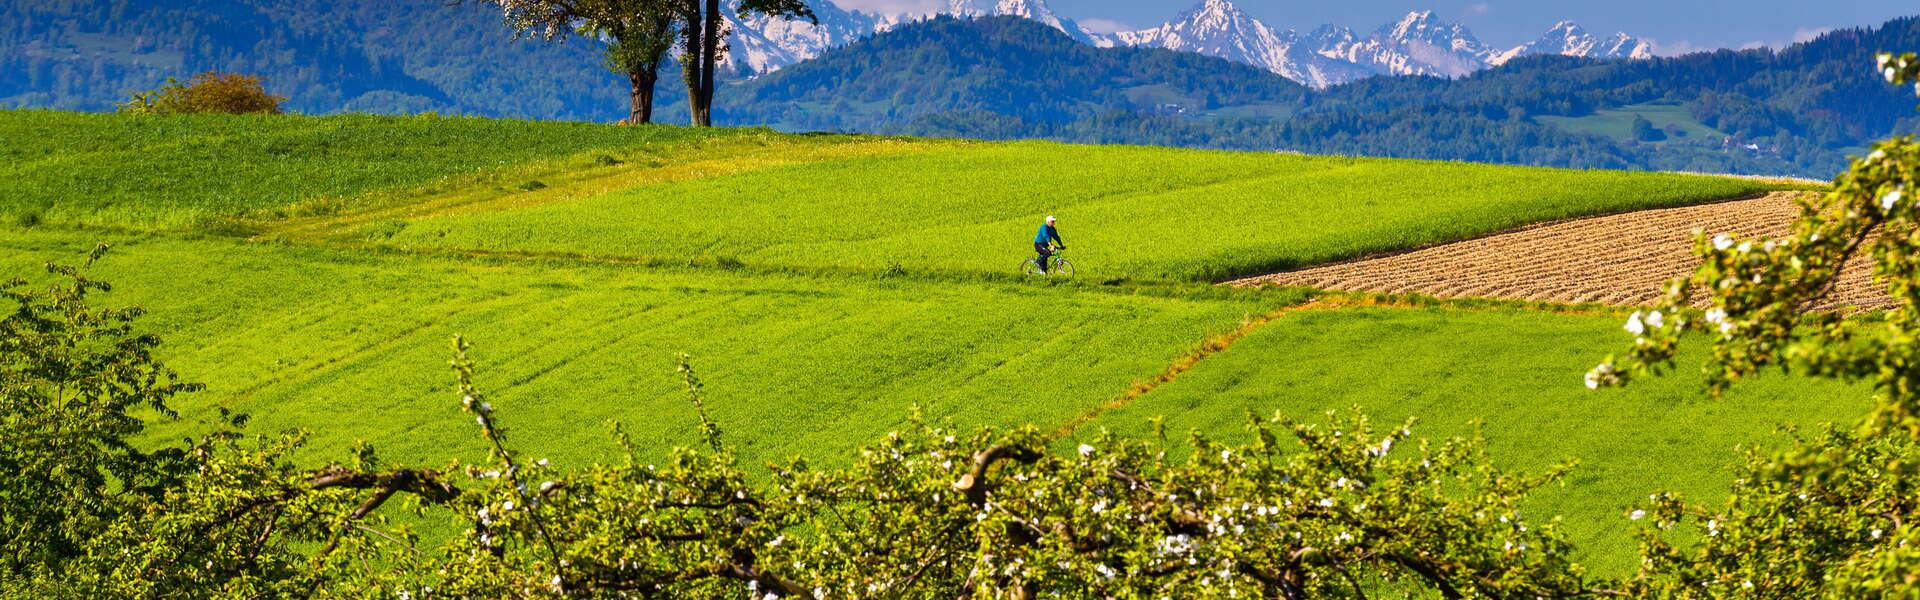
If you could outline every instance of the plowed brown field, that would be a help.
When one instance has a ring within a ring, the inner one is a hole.
[[[1620,305],[1635,305],[1655,302],[1665,281],[1688,274],[1698,263],[1691,250],[1694,229],[1747,236],[1783,236],[1798,213],[1793,193],[1777,193],[1756,199],[1670,209],[1650,210],[1539,225],[1510,232],[1408,252],[1233,281],[1230,285],[1299,285],[1346,291],[1423,294],[1446,298],[1470,297],[1572,303],[1595,302]],[[1892,302],[1872,280],[1870,259],[1859,255],[1849,265],[1826,306],[1883,307]]]

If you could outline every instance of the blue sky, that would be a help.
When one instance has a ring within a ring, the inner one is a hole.
[[[1467,24],[1483,41],[1496,46],[1510,46],[1532,40],[1560,19],[1571,19],[1599,35],[1622,31],[1655,41],[1665,54],[1720,47],[1743,47],[1756,44],[1779,46],[1810,37],[1829,28],[1877,25],[1893,17],[1920,14],[1920,3],[1913,0],[1618,0],[1563,1],[1545,0],[1232,0],[1236,5],[1275,28],[1308,30],[1329,22],[1367,31],[1396,20],[1411,10],[1435,10],[1438,16]],[[1150,27],[1162,23],[1194,5],[1196,0],[1049,0],[1055,11],[1098,30]],[[848,8],[916,7],[936,3],[931,0],[839,0]]]

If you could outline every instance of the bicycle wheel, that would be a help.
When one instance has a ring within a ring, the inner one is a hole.
[[[1055,261],[1054,266],[1051,272],[1053,275],[1070,278],[1074,276],[1075,271],[1072,263],[1064,258],[1060,258]]]
[[[1022,271],[1025,275],[1032,276],[1040,276],[1046,274],[1041,271],[1037,260],[1033,258],[1028,258],[1023,264]]]

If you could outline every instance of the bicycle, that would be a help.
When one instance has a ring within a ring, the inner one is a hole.
[[[1074,265],[1061,255],[1065,248],[1061,248],[1055,251],[1050,257],[1050,266],[1044,273],[1040,268],[1039,257],[1031,257],[1025,260],[1022,267],[1023,273],[1030,276],[1047,276],[1072,277],[1074,273]]]

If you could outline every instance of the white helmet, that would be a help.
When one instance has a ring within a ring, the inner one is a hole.
[[[1051,215],[1046,217],[1045,221],[1050,224],[1056,222],[1056,217]]]

